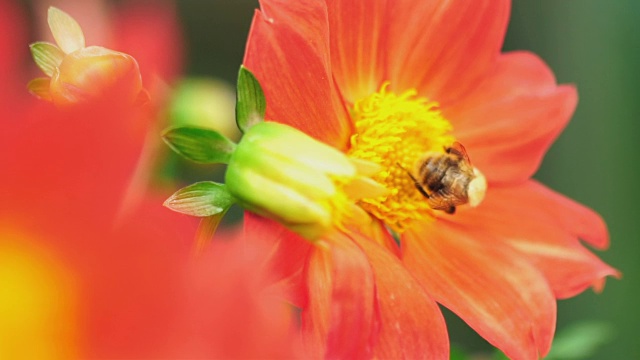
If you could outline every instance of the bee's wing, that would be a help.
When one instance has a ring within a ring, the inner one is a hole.
[[[466,161],[470,164],[471,164],[470,158],[469,157],[464,146],[460,143],[460,142],[456,141],[448,148],[448,152]]]

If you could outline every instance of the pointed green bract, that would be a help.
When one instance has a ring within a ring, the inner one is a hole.
[[[50,78],[37,78],[30,81],[27,86],[29,92],[39,98],[44,100],[51,101],[50,86]]]
[[[65,55],[58,47],[53,44],[46,42],[37,42],[30,45],[30,50],[34,60],[37,65],[47,76],[51,77],[56,67],[60,66]]]
[[[241,66],[238,77],[237,87],[236,120],[238,127],[243,133],[252,126],[264,120],[266,109],[266,100],[261,86],[253,74],[243,66]]]
[[[66,54],[76,51],[85,47],[85,40],[83,32],[78,23],[69,15],[65,12],[55,7],[50,7],[48,11],[48,23],[54,38],[61,50]]]
[[[214,130],[204,128],[188,126],[178,127],[167,129],[162,136],[164,141],[175,151],[182,156],[195,162],[202,163],[228,163],[231,155],[236,148],[236,144]]]
[[[192,184],[179,190],[166,200],[163,205],[174,211],[193,216],[202,217],[206,217],[218,214],[223,214],[236,202],[227,190],[226,185],[208,181]]]

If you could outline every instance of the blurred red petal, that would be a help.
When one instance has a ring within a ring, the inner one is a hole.
[[[363,2],[348,0],[328,0],[327,4],[330,33],[331,57],[332,70],[337,84],[346,102],[352,104],[356,101],[378,91],[386,76],[385,71],[387,36],[383,23],[388,15],[388,4],[387,0]]]
[[[26,26],[21,8],[16,1],[6,0],[0,0],[0,51],[3,55],[0,59],[0,68],[4,74],[6,70],[10,69],[14,70],[19,64],[19,60],[24,51],[20,51],[20,46],[26,46]],[[3,83],[6,83],[6,78],[3,78]]]
[[[608,236],[605,224],[598,214],[587,208],[546,188],[536,182],[530,181],[522,185],[504,188],[492,188],[483,203],[477,209],[462,209],[451,221],[478,232],[491,234],[485,238],[495,242],[490,246],[511,248],[520,253],[519,257],[528,261],[542,272],[551,286],[557,299],[574,296],[592,285],[597,289],[601,286],[607,276],[619,276],[618,272],[600,260],[583,246],[577,239],[585,239],[602,246],[607,243]]]
[[[467,229],[442,221],[420,225],[407,232],[402,241],[406,245],[403,261],[410,272],[419,279],[421,284],[436,301],[456,313],[485,339],[513,359],[538,359],[549,351],[555,327],[556,317],[556,304],[551,289],[540,272],[509,249],[490,246],[491,240],[471,235]]]
[[[377,322],[378,315],[374,298],[375,285],[372,271],[365,255],[356,245],[343,235],[339,235],[327,244],[315,247],[312,252],[306,268],[306,277],[309,290],[309,300],[302,312],[302,329],[306,339],[306,344],[315,357],[343,359],[364,359],[371,358],[378,331]]]
[[[176,5],[169,1],[140,1],[127,4],[118,8],[113,26],[114,32],[114,49],[127,53],[134,57],[139,63],[145,85],[150,86],[157,75],[165,81],[171,82],[178,77],[182,68],[183,46],[180,26],[176,17]]]
[[[196,226],[194,219],[173,212],[161,206],[163,198],[147,199],[113,230],[103,228],[100,233],[86,239],[91,244],[81,260],[68,260],[76,265],[76,270],[83,280],[82,301],[84,332],[87,339],[86,358],[154,358],[166,356],[177,336],[176,329],[186,305],[182,300],[184,288],[182,280],[184,270],[190,260],[192,241]]]
[[[254,17],[246,49],[245,66],[256,75],[264,90],[267,103],[267,119],[287,124],[302,130],[320,140],[339,148],[346,148],[351,133],[349,116],[335,87],[330,65],[329,50],[329,32],[327,20],[327,10],[323,1],[315,0],[302,0],[293,2],[284,0],[264,0],[261,4],[261,11],[257,11]]]
[[[25,87],[28,80],[25,76],[26,68],[21,67],[27,62],[25,58],[27,54],[26,26],[22,12],[16,1],[6,0],[0,0],[0,55],[0,76],[2,80],[0,83],[0,97],[3,107],[0,111],[7,114],[11,113],[15,116],[20,104],[31,96],[26,94]]]
[[[105,226],[112,223],[140,153],[148,119],[145,113],[137,110],[108,106],[102,107],[95,104],[77,107],[66,111],[56,109],[48,104],[39,103],[24,117],[15,118],[9,115],[3,118],[4,133],[0,136],[4,150],[0,152],[0,167],[10,172],[11,176],[2,177],[0,191],[0,215],[23,215],[25,223],[44,222],[58,228],[64,227],[77,233],[82,233],[84,227],[90,228],[95,225]],[[86,220],[76,219],[75,214],[86,214]]]
[[[281,289],[270,285],[270,268],[264,266],[263,259],[271,250],[269,244],[256,237],[248,239],[221,233],[187,269],[185,289],[188,301],[185,305],[184,316],[186,328],[177,344],[182,348],[176,357],[183,358],[287,359],[302,358],[300,338],[296,335],[295,312],[294,308],[283,301]]]
[[[270,247],[270,251],[265,252],[265,258],[261,260],[270,270],[271,277],[270,282],[276,284],[285,289],[286,297],[293,305],[300,306],[307,301],[306,285],[303,273],[305,265],[313,248],[312,244],[286,228],[277,222],[246,211],[244,217],[244,236],[251,247],[252,239],[258,239]]]
[[[413,0],[400,0],[394,2],[388,13],[389,39],[387,53],[389,57],[388,70],[392,90],[402,91],[412,88],[417,88],[420,94],[438,102],[444,106],[459,98],[475,87],[494,63],[502,46],[510,11],[510,0],[478,0],[474,1],[458,0],[444,2],[431,0],[420,2]]]
[[[373,270],[375,278],[376,294],[379,308],[380,324],[380,333],[378,342],[375,349],[375,357],[383,359],[414,359],[426,357],[430,359],[449,359],[449,344],[445,321],[437,304],[429,297],[421,286],[406,269],[399,259],[380,245],[358,235],[354,233],[353,238],[366,254]]]

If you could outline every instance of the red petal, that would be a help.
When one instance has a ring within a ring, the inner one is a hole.
[[[603,285],[605,276],[618,276],[619,272],[604,263],[580,244],[579,238],[604,248],[608,242],[606,226],[598,214],[589,209],[532,181],[518,186],[505,188],[491,188],[482,204],[476,209],[463,209],[451,220],[467,228],[492,235],[486,238],[496,242],[490,246],[513,248],[540,270],[544,274],[558,298],[565,298],[573,296],[593,285],[597,290]]]
[[[444,105],[460,97],[476,86],[478,81],[486,75],[486,71],[492,66],[501,48],[509,16],[510,4],[509,0],[443,1],[432,1],[396,0],[389,12],[389,47],[387,51],[390,80],[394,89],[403,90],[410,88],[417,88],[421,94]]]
[[[172,345],[172,339],[182,335],[176,331],[176,325],[184,306],[180,301],[184,287],[182,280],[183,270],[188,261],[191,239],[195,226],[193,219],[161,208],[162,198],[146,198],[135,211],[121,220],[115,230],[110,226],[82,226],[85,233],[64,239],[58,237],[50,239],[68,258],[67,263],[72,265],[81,279],[81,315],[79,319],[86,347],[82,358],[155,358],[163,356]],[[99,216],[101,212],[89,213],[74,216],[85,222],[92,217]]]
[[[140,155],[148,117],[132,109],[89,105],[62,111],[44,103],[40,103],[29,110],[29,114],[14,122],[10,116],[3,117],[2,124],[4,133],[0,136],[3,148],[0,152],[0,167],[12,175],[1,178],[0,195],[0,217],[4,214],[24,215],[26,223],[32,223],[32,227],[39,228],[38,223],[46,222],[57,228],[63,228],[80,234],[98,223],[105,228],[112,223],[117,212],[122,204],[122,199]],[[78,221],[77,214],[100,214],[100,216],[85,216],[83,221]]]
[[[255,239],[262,243],[268,244],[271,248],[267,258],[263,259],[264,265],[270,269],[271,283],[276,283],[287,290],[288,301],[297,306],[301,306],[306,300],[306,287],[303,276],[303,270],[313,248],[313,244],[290,231],[277,222],[246,211],[244,219],[244,237],[251,247]]]
[[[329,51],[329,30],[327,20],[327,10],[323,1],[305,0],[294,1],[282,0],[263,0],[262,10],[255,13],[247,45],[244,63],[258,78],[264,90],[267,102],[267,119],[284,123],[298,128],[315,137],[336,147],[345,148],[351,133],[350,120],[334,84],[330,66]]]
[[[464,144],[474,165],[479,168],[492,183],[521,182],[531,177],[537,169],[548,148],[569,121],[577,103],[577,96],[575,88],[568,86],[556,86],[552,75],[544,63],[535,56],[525,53],[512,53],[501,57],[495,70],[476,90],[462,101],[442,110],[446,117],[451,120],[454,126],[454,132],[459,141]]]
[[[375,351],[375,357],[383,359],[415,359],[419,358],[440,359],[449,359],[449,344],[445,322],[438,306],[404,267],[397,257],[378,244],[354,234],[353,238],[366,254],[374,272],[381,325],[379,339]]]
[[[201,256],[196,259],[187,275],[187,285],[185,290],[189,301],[184,318],[187,329],[183,334],[179,332],[175,335],[186,335],[175,343],[184,349],[172,358],[209,359],[284,359],[301,358],[299,338],[293,333],[297,331],[292,307],[282,301],[282,294],[268,282],[270,269],[262,264],[262,260],[270,249],[257,239],[237,239],[214,240]],[[248,246],[244,240],[255,240]]]
[[[158,1],[153,3],[128,3],[117,10],[119,14],[114,17],[116,24],[112,26],[116,33],[114,37],[115,43],[113,48],[132,55],[139,63],[145,85],[149,86],[152,81],[156,81],[156,76],[160,76],[163,81],[173,81],[180,73],[182,65],[182,41],[180,33],[180,26],[176,17],[176,5],[171,2]]]
[[[500,349],[509,357],[515,359],[537,359],[548,352],[554,332],[556,316],[556,305],[552,292],[543,276],[532,266],[511,249],[488,246],[487,241],[491,241],[447,222],[439,220],[425,224],[409,231],[403,239],[405,245],[404,264],[420,281],[422,285],[435,300],[457,314],[489,342]]]
[[[318,357],[342,359],[362,359],[371,357],[378,331],[374,298],[374,281],[372,271],[365,255],[350,239],[340,236],[327,245],[314,248],[310,258],[306,272],[309,289],[309,305],[303,309],[302,318],[303,333],[307,336],[307,343],[312,353]]]
[[[30,96],[24,92],[24,86],[30,79],[25,78],[25,74],[26,64],[30,65],[29,69],[33,69],[34,63],[29,59],[25,59],[26,52],[22,50],[27,43],[27,38],[26,33],[27,26],[23,12],[19,2],[15,1],[0,1],[0,35],[0,64],[0,75],[2,79],[0,83],[0,99],[2,99],[2,114],[11,114],[11,118],[15,119],[17,114],[15,111],[20,107],[16,105],[24,103],[24,99],[29,99]]]
[[[377,1],[327,0],[327,4],[331,39],[331,58],[333,74],[343,96],[348,103],[352,103],[379,90],[383,80],[387,49],[387,33],[384,29],[386,25],[388,5],[386,0]]]

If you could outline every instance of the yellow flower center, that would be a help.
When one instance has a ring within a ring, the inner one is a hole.
[[[442,115],[438,108],[438,104],[423,97],[418,97],[414,88],[398,95],[387,90],[388,82],[379,91],[356,102],[351,111],[352,120],[355,126],[355,133],[351,138],[351,147],[348,153],[350,157],[366,160],[379,164],[383,169],[372,178],[384,186],[389,190],[388,195],[362,199],[359,204],[368,212],[381,220],[396,231],[403,232],[412,221],[432,216],[433,212],[425,198],[417,189],[407,171],[414,173],[417,162],[427,152],[443,152],[456,140],[451,134],[452,126]]]

